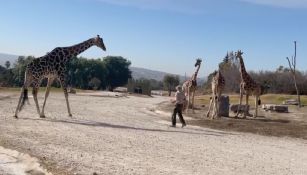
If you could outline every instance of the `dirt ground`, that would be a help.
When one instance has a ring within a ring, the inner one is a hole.
[[[282,113],[265,111],[258,107],[258,118],[248,117],[246,119],[240,118],[234,118],[235,114],[232,112],[229,113],[230,117],[223,117],[219,119],[211,120],[204,116],[208,110],[208,105],[196,105],[194,113],[190,110],[187,115],[194,118],[196,120],[191,121],[190,124],[205,127],[221,130],[228,131],[233,131],[246,132],[268,136],[289,137],[307,139],[307,106],[300,108],[295,107],[297,106],[289,106],[289,113]],[[158,105],[158,109],[162,111],[169,111],[173,109],[173,105],[168,102],[164,102]],[[250,113],[253,114],[255,109],[253,105],[251,108]]]
[[[28,154],[39,159],[44,168],[56,175],[70,174],[177,174],[307,174],[307,141],[305,137],[283,137],[265,136],[257,134],[231,131],[230,126],[237,128],[236,123],[224,125],[230,128],[222,130],[212,129],[199,125],[212,126],[204,123],[213,122],[185,116],[188,126],[182,129],[178,123],[177,128],[170,128],[170,112],[169,97],[154,97],[107,95],[96,93],[91,97],[90,94],[70,95],[69,99],[71,106],[73,118],[68,117],[63,93],[50,93],[45,111],[46,119],[41,119],[36,112],[33,98],[30,98],[30,102],[20,114],[17,120],[12,117],[15,109],[19,94],[15,92],[0,92],[0,146]],[[253,120],[237,120],[241,125],[254,122]],[[261,123],[289,124],[290,122],[263,122]],[[43,94],[40,94],[39,100],[42,105]],[[217,121],[218,122],[232,120],[227,118]],[[201,110],[195,112],[201,113]]]

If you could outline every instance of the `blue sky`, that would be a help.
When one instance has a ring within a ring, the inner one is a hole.
[[[274,70],[280,65],[288,66],[285,57],[293,55],[293,40],[297,41],[297,64],[299,70],[306,70],[307,60],[307,0],[8,0],[2,0],[0,8],[0,53],[41,56],[58,46],[69,46],[80,42],[99,34],[103,37],[108,52],[104,52],[95,46],[80,55],[90,58],[96,58],[111,55],[122,56],[132,61],[132,66],[141,67],[173,73],[191,75],[194,70],[195,59],[199,57],[203,59],[203,63],[199,73],[204,76],[216,69],[218,64],[228,51],[241,49],[244,53],[245,63],[247,70]]]

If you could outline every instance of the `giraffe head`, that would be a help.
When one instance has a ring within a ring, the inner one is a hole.
[[[202,61],[199,57],[198,59],[196,59],[195,67],[200,66]]]
[[[94,44],[98,47],[105,51],[106,51],[106,47],[105,46],[102,38],[98,35],[96,35],[98,36],[94,38]]]
[[[211,74],[214,76],[219,72],[216,70]]]
[[[240,50],[238,50],[235,54],[236,58],[242,58],[243,52]]]

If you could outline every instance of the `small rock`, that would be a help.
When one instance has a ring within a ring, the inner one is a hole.
[[[247,105],[243,105],[239,106],[239,104],[233,104],[232,106],[231,104],[230,110],[235,113],[237,113],[237,112],[239,108],[239,113],[243,113],[246,107],[247,107],[247,111],[245,112],[249,113],[249,107],[251,106]]]

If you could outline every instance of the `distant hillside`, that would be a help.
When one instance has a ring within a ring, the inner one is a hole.
[[[165,72],[152,70],[143,68],[135,67],[130,67],[130,69],[132,72],[132,77],[135,79],[145,78],[148,79],[154,79],[158,81],[162,81],[165,75],[167,74],[171,74],[172,73],[167,73]],[[198,83],[200,84],[204,83],[205,79],[206,78],[198,78]],[[180,81],[183,82],[185,80],[185,76],[179,75]],[[173,75],[175,75],[174,73]],[[187,78],[189,78],[188,76]]]
[[[170,73],[163,72],[161,71],[157,71],[143,68],[135,67],[130,67],[130,69],[132,72],[132,77],[135,79],[145,78],[148,79],[154,79],[158,81],[162,81],[165,75],[170,74]],[[180,76],[179,74],[180,79],[184,80],[184,76]]]
[[[0,65],[4,65],[6,61],[10,61],[11,65],[13,65],[13,64],[18,58],[18,56],[16,55],[8,54],[0,53]]]

